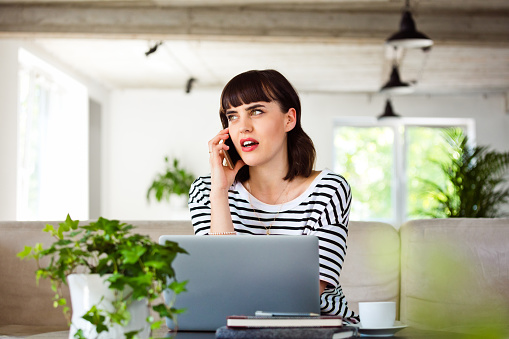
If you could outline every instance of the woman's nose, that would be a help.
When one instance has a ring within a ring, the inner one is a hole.
[[[242,133],[251,132],[253,128],[252,122],[250,118],[248,117],[243,117],[245,118],[241,118],[240,131]]]

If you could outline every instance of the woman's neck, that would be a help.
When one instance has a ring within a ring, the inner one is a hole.
[[[296,198],[306,191],[313,181],[320,173],[320,171],[313,171],[309,177],[298,176],[291,180],[286,180],[282,179],[287,175],[287,170],[277,172],[268,170],[266,171],[262,171],[258,168],[254,168],[250,167],[250,179],[243,184],[253,196],[259,200],[267,204],[274,205],[285,203]]]
[[[244,184],[250,193],[259,200],[268,204],[280,204],[286,202],[284,193],[288,191],[289,187],[290,181],[284,179],[288,170],[287,166],[275,167],[270,167],[266,166],[264,167],[250,167],[249,172],[250,177]]]

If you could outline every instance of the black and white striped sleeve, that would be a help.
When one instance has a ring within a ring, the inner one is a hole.
[[[211,176],[203,176],[195,180],[190,189],[189,196],[189,207],[191,215],[191,219],[194,229],[195,235],[207,235],[210,230],[211,217],[210,198]]]
[[[324,178],[320,185],[320,194],[328,199],[328,202],[313,230],[310,234],[318,237],[319,245],[320,280],[326,281],[330,285],[334,287],[340,286],[339,282],[339,278],[345,257],[347,247],[348,225],[351,200],[351,192],[350,187],[344,178],[335,174],[330,174]]]

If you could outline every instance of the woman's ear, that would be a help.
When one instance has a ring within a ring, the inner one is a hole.
[[[296,123],[296,111],[294,108],[290,108],[286,114],[285,119],[285,132],[289,132],[290,131],[295,127]]]

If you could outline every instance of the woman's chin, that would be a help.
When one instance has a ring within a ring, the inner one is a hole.
[[[259,160],[248,157],[242,157],[242,159],[247,166],[252,167],[260,165],[262,163]]]

